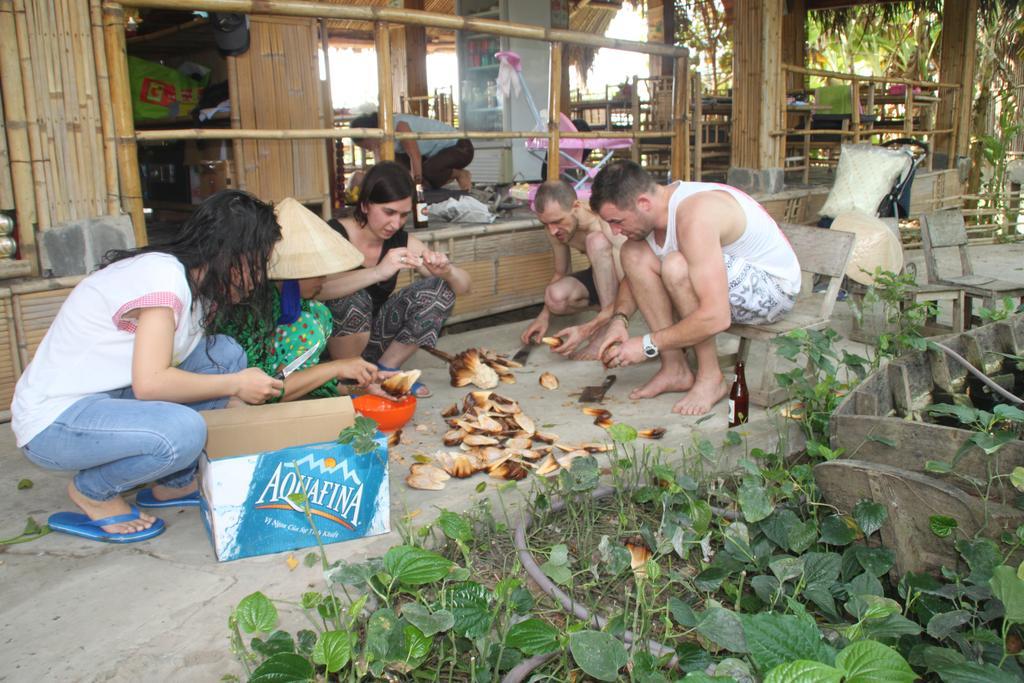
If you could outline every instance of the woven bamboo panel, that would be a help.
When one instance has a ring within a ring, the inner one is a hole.
[[[11,293],[9,289],[0,289],[0,409],[6,410],[10,405],[13,396],[14,388],[21,371],[22,367],[17,348]]]
[[[250,50],[234,59],[236,76],[229,86],[238,94],[240,127],[247,129],[322,129],[320,97],[321,93],[317,56],[319,45],[315,20],[252,16],[250,20]],[[289,196],[304,202],[328,201],[326,147],[322,140],[246,141],[241,142],[242,160],[239,170],[239,179],[245,189],[266,200],[278,201]]]
[[[64,301],[71,292],[71,287],[52,290],[22,293],[15,293],[13,297],[13,307],[14,323],[17,336],[18,354],[22,367],[27,366],[34,354]]]
[[[88,3],[81,0],[19,0],[15,5],[24,5],[24,13],[17,18],[23,25],[26,54],[22,54],[23,82],[27,110],[30,117],[28,129],[40,228],[106,213],[107,201],[104,167],[104,147],[99,106],[99,96]]]

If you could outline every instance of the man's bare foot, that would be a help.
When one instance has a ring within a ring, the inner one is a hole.
[[[685,363],[677,369],[673,367],[668,369],[662,368],[644,385],[633,390],[630,394],[630,398],[635,400],[654,397],[663,393],[688,391],[694,384],[694,375]]]
[[[686,416],[697,416],[707,414],[714,405],[727,395],[729,388],[720,374],[717,378],[697,379],[688,393],[673,406],[673,412]]]
[[[153,496],[156,500],[161,501],[170,500],[182,497],[194,492],[198,489],[198,481],[195,478],[191,483],[183,487],[179,487],[175,488],[157,484],[152,487]]]
[[[70,482],[67,489],[69,497],[89,518],[94,520],[131,513],[130,505],[119,496],[104,501],[96,501],[85,496]],[[149,528],[157,520],[153,516],[140,512],[139,519],[128,522],[103,526],[103,530],[109,533],[128,534]]]
[[[472,187],[472,177],[470,171],[463,169],[455,169],[452,173],[453,178],[455,179],[461,191],[469,191]]]

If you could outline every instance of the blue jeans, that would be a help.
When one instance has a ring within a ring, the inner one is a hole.
[[[154,482],[171,487],[182,487],[194,480],[198,458],[203,451],[206,439],[206,424],[197,411],[225,407],[228,397],[187,404],[136,399],[130,387],[84,397],[65,410],[54,422],[25,445],[23,451],[29,460],[46,469],[79,470],[73,481],[77,489],[90,499],[104,501],[143,483]],[[247,367],[246,353],[235,340],[222,334],[201,340],[196,349],[180,364],[179,369],[197,374],[223,374],[239,372]]]

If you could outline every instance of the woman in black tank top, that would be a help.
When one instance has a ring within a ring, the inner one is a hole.
[[[412,210],[413,181],[408,171],[395,162],[384,162],[373,167],[366,175],[360,187],[360,200],[352,215],[328,222],[365,255],[361,268],[328,278],[319,297],[332,310],[334,330],[327,346],[333,359],[361,356],[384,370],[398,369],[421,347],[434,347],[441,328],[454,306],[455,296],[469,292],[471,278],[465,271],[451,264],[446,254],[429,250],[424,243],[404,230],[403,226]],[[402,270],[416,270],[411,283],[396,292],[397,283]],[[417,397],[430,396],[429,390],[418,382],[412,390]]]

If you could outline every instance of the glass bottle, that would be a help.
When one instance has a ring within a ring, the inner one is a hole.
[[[427,205],[424,194],[422,184],[418,182],[416,185],[415,205],[413,215],[413,229],[424,229],[428,227],[428,216]]]
[[[735,367],[735,379],[730,390],[728,404],[729,408],[728,423],[729,428],[738,426],[747,422],[749,415],[749,394],[745,379],[744,362],[738,361]]]

